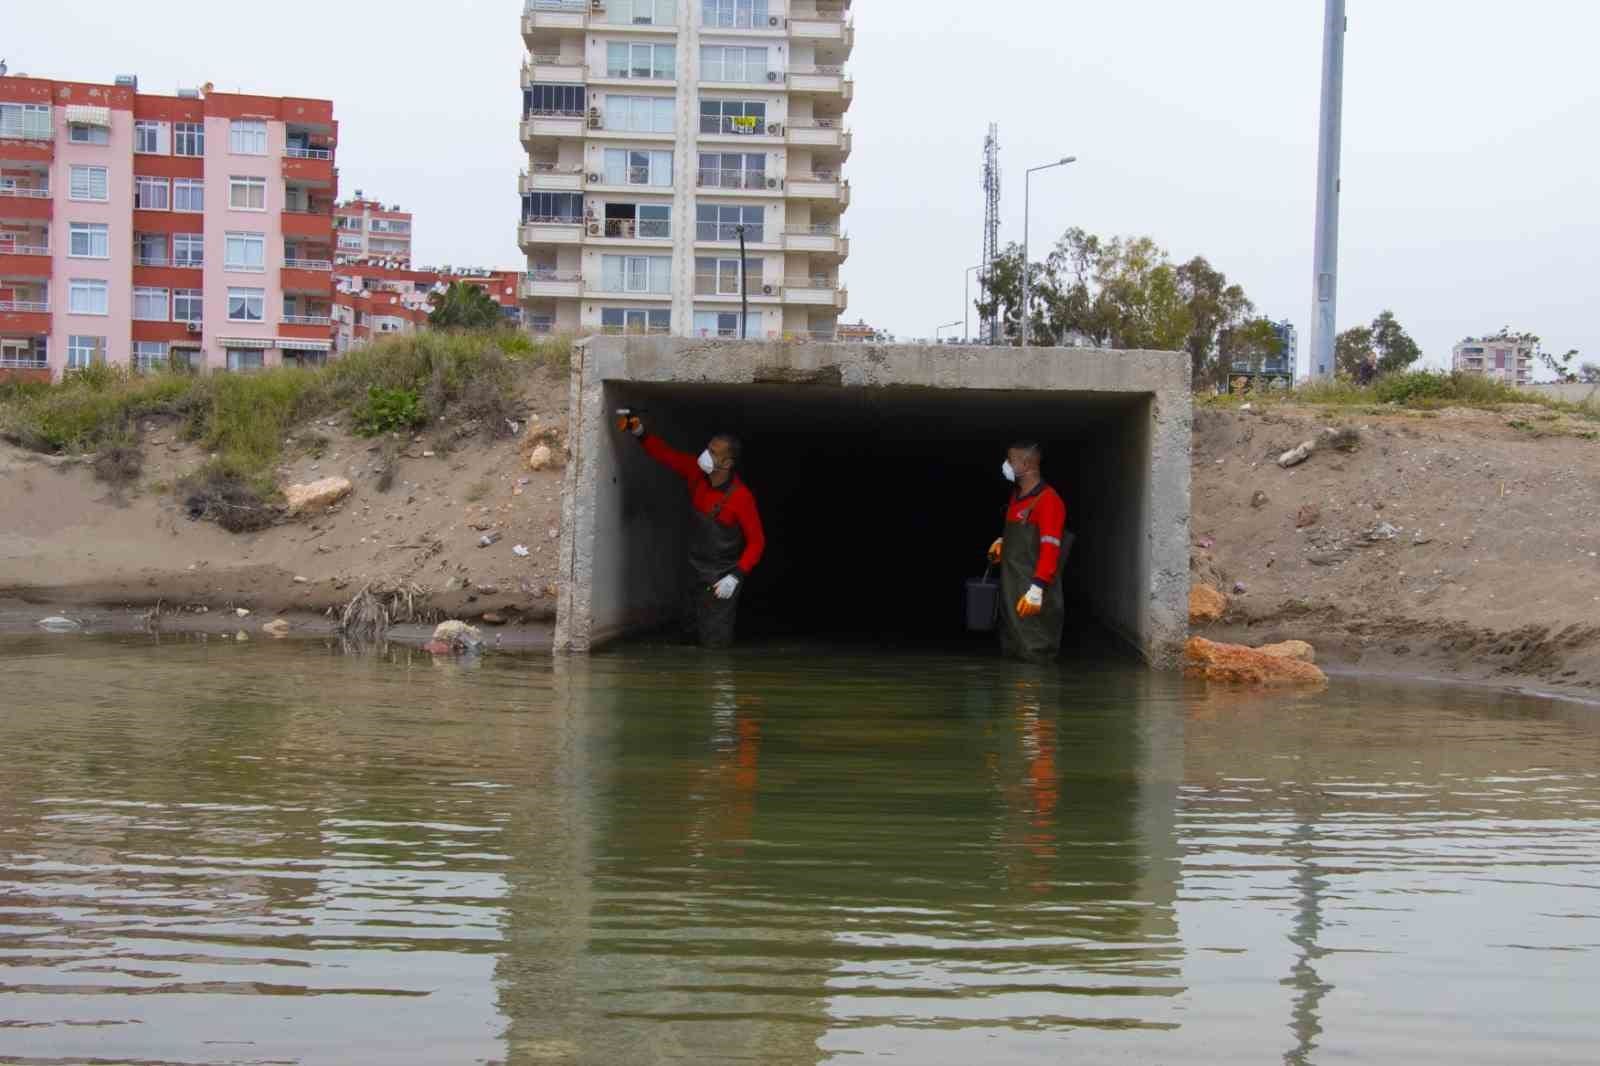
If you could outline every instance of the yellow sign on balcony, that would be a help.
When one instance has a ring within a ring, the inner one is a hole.
[[[731,123],[734,129],[746,132],[754,132],[760,128],[760,120],[754,116],[731,116]]]

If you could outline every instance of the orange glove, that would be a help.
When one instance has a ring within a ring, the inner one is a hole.
[[[989,548],[987,553],[988,561],[991,565],[997,565],[1001,562],[1002,556],[1002,546],[1003,538],[997,538]]]
[[[644,432],[642,421],[636,416],[621,416],[616,421],[616,428],[620,431],[628,432],[637,437],[642,436]]]
[[[1016,611],[1019,618],[1029,618],[1039,615],[1043,608],[1043,590],[1037,585],[1031,585],[1028,591],[1017,601]]]

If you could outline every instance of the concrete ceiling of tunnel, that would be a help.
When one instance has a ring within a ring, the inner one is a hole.
[[[1136,412],[1149,397],[1136,394],[1003,390],[837,387],[809,385],[760,385],[619,383],[631,402],[648,407],[674,408],[681,415],[723,423],[758,424],[765,432],[824,432],[844,434],[882,431],[947,439],[1009,437],[1020,435],[1059,438],[1093,433]]]

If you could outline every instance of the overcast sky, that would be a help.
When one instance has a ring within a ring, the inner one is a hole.
[[[987,122],[1000,123],[1004,185],[1002,242],[1022,237],[1024,168],[1074,153],[1077,165],[1035,175],[1032,235],[1036,259],[1071,224],[1105,235],[1150,234],[1180,260],[1199,253],[1243,285],[1262,313],[1294,320],[1308,346],[1322,0],[863,0],[857,3],[851,209],[850,314],[902,336],[928,336],[963,313],[963,272],[981,253],[980,154]],[[1548,347],[1600,360],[1600,78],[1594,70],[1600,3],[1576,0],[1349,0],[1339,325],[1344,329],[1391,307],[1438,366],[1461,336],[1509,326],[1541,333]],[[435,265],[521,266],[514,233],[518,214],[519,0],[363,4],[284,0],[254,10],[201,0],[80,0],[73,4],[7,4],[1,49],[13,73],[97,82],[136,72],[145,91],[167,93],[210,80],[221,90],[333,98],[340,123],[341,194],[358,189],[416,212],[416,259]]]

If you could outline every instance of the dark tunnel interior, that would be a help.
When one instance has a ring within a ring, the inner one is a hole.
[[[697,455],[715,432],[731,432],[743,442],[740,473],[757,498],[768,542],[766,554],[740,598],[740,644],[796,638],[898,646],[992,646],[994,635],[968,633],[964,624],[964,581],[985,573],[987,546],[1001,533],[1010,489],[1000,470],[1008,443],[1024,438],[1043,444],[1045,477],[1065,498],[1074,544],[1062,574],[1069,606],[1064,652],[1092,648],[1097,654],[1118,643],[1098,624],[1092,574],[1116,563],[1106,557],[1107,546],[1141,531],[1126,528],[1129,509],[1107,507],[1104,500],[1145,492],[1149,396],[962,390],[844,388],[807,385],[657,385],[618,383],[607,386],[607,408],[640,407],[649,429],[679,451]],[[677,495],[672,507],[688,521],[682,482],[640,454],[623,462],[623,497],[649,493],[669,513],[662,491]],[[683,567],[675,549],[631,565]]]

